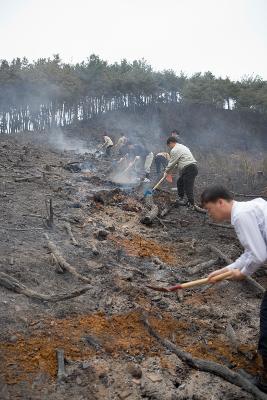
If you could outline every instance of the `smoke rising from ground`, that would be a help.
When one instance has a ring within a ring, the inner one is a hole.
[[[71,137],[66,136],[61,129],[56,129],[49,132],[48,137],[48,144],[54,149],[61,152],[66,151],[72,151],[78,154],[93,153],[96,149],[91,146],[87,146],[89,145],[84,141],[80,139],[75,137],[74,135]]]
[[[106,132],[111,135],[113,139],[117,140],[120,135],[125,135],[131,142],[141,144],[153,151],[164,139],[164,131],[161,122],[160,116],[158,113],[144,112],[140,113],[116,112],[106,114],[101,116],[100,121],[101,125]]]

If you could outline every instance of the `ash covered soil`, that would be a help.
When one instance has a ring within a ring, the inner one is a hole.
[[[229,257],[234,259],[241,251],[233,230],[210,225],[206,216],[183,207],[172,209],[166,216],[156,219],[151,226],[140,224],[140,217],[144,212],[143,188],[120,188],[109,180],[108,173],[111,169],[111,161],[97,159],[92,156],[51,150],[45,143],[38,143],[26,136],[0,139],[0,200],[1,204],[0,227],[0,272],[5,274],[0,278],[0,318],[1,322],[0,345],[0,399],[157,399],[162,400],[195,399],[254,399],[252,395],[217,376],[191,368],[151,335],[143,323],[144,314],[159,335],[196,357],[217,362],[235,371],[243,370],[253,375],[261,368],[256,354],[261,294],[248,283],[221,282],[215,286],[207,286],[176,293],[160,293],[147,288],[148,284],[164,286],[199,278],[225,263],[207,247],[212,243]],[[175,199],[175,193],[163,186],[164,190],[156,193],[153,199],[161,211]],[[57,349],[64,350],[66,377],[57,379]],[[57,302],[53,296],[69,293],[85,287],[84,294]],[[254,278],[265,287],[266,277],[262,271]],[[52,198],[54,218],[52,226],[49,220],[49,202]],[[74,162],[87,166],[83,170],[72,173]],[[28,291],[28,296],[14,291],[17,284]],[[199,268],[199,264],[214,259],[214,266]],[[36,298],[36,293],[52,297],[46,300]],[[64,268],[60,256],[75,271]],[[197,184],[198,193],[202,190],[200,177]],[[10,289],[5,278],[11,279]],[[73,235],[74,241],[68,231],[69,226]]]

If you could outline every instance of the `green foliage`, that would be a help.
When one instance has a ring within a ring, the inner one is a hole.
[[[85,61],[75,65],[63,63],[58,54],[50,58],[41,58],[31,63],[26,58],[16,59],[9,63],[5,60],[0,60],[0,132],[13,132],[32,129],[42,130],[54,124],[63,126],[78,120],[87,120],[98,114],[112,110],[127,109],[135,110],[138,108],[159,103],[189,103],[206,104],[217,108],[244,109],[263,113],[267,113],[267,82],[258,77],[246,77],[238,82],[233,82],[228,78],[217,78],[209,71],[203,74],[197,73],[189,77],[182,72],[178,75],[172,70],[157,72],[144,60],[136,60],[131,63],[124,59],[119,63],[109,64],[94,53]]]

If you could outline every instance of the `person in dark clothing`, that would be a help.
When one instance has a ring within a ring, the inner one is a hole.
[[[184,139],[181,135],[180,131],[179,131],[175,129],[176,130],[172,130],[170,134],[170,136],[175,138],[177,142],[177,143],[184,144]]]
[[[180,132],[177,130],[172,130],[170,134],[171,137],[175,137],[177,140],[178,141],[180,137]]]
[[[111,145],[107,147],[106,150],[106,156],[110,157],[111,155],[111,150],[113,146],[114,145]]]
[[[161,152],[156,155],[154,161],[155,161],[156,171],[158,175],[160,174],[162,169],[165,170],[170,159],[170,155],[166,152]]]
[[[129,155],[129,159],[132,160],[141,161],[137,163],[143,166],[143,169],[145,173],[145,179],[149,179],[150,175],[151,166],[153,161],[154,156],[152,152],[148,151],[143,145],[139,144],[133,144],[132,142],[128,142],[126,145],[127,152]]]
[[[145,158],[149,152],[148,151],[143,145],[139,144],[134,144],[131,142],[130,142],[126,144],[127,152],[131,158],[133,158],[137,156],[139,156],[145,159]]]
[[[184,203],[183,199],[185,195],[186,194],[188,201],[190,205],[194,205],[194,185],[195,179],[198,174],[198,169],[196,164],[192,163],[186,167],[184,167],[177,181],[177,186],[178,196],[180,200]]]

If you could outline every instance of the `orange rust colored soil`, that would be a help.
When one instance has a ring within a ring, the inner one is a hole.
[[[115,242],[119,246],[125,249],[128,255],[132,256],[147,257],[153,257],[151,256],[157,257],[162,261],[172,265],[178,264],[180,261],[179,257],[175,255],[175,250],[170,246],[166,245],[162,245],[157,242],[150,239],[143,238],[137,235],[132,235],[131,238],[122,238],[114,235],[110,235],[109,238]]]
[[[0,356],[1,360],[0,369],[1,375],[5,377],[7,383],[15,383],[21,380],[30,380],[32,376],[40,371],[48,373],[51,377],[55,377],[57,369],[56,360],[56,348],[64,348],[66,359],[77,360],[88,359],[97,352],[82,339],[87,335],[93,335],[102,345],[104,351],[113,357],[117,357],[126,352],[132,355],[144,354],[149,355],[159,355],[162,349],[155,339],[149,335],[141,322],[139,313],[135,312],[127,314],[113,316],[109,318],[102,314],[95,314],[60,320],[44,320],[44,329],[34,329],[30,338],[19,334],[17,343],[0,343]],[[163,337],[173,340],[174,333],[176,345],[189,352],[194,356],[222,362],[221,356],[236,364],[238,368],[244,368],[254,373],[258,368],[257,364],[253,371],[249,367],[249,361],[242,355],[232,355],[230,349],[224,342],[214,339],[207,346],[198,341],[194,342],[192,335],[188,333],[190,327],[188,322],[171,318],[166,312],[161,320],[151,316],[150,322]],[[244,351],[251,351],[250,346],[245,346]]]

